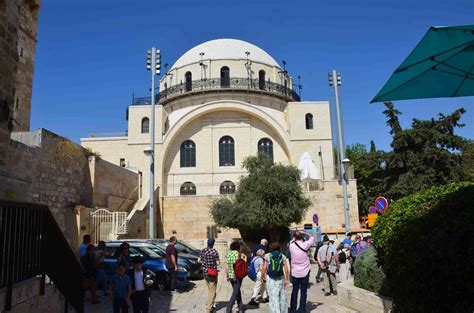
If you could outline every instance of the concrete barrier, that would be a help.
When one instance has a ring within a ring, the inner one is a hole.
[[[355,287],[353,278],[350,279],[340,284],[339,283],[337,288],[338,294],[338,305],[362,313],[382,313],[391,312],[392,306],[392,299],[361,288]]]

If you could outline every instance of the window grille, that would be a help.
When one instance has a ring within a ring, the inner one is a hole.
[[[194,142],[190,140],[186,140],[181,144],[180,149],[180,167],[196,167],[196,146]]]
[[[180,195],[185,196],[192,195],[196,195],[197,189],[196,191],[196,187],[193,183],[189,182],[186,182],[182,184],[180,188]]]
[[[225,136],[220,139],[219,144],[219,166],[235,166],[235,154],[234,141],[232,137],[228,136]]]
[[[261,153],[265,153],[273,163],[273,141],[268,138],[263,138],[259,140],[258,145],[258,152]]]
[[[234,194],[235,192],[235,185],[233,182],[229,181],[224,181],[220,186],[220,194]]]

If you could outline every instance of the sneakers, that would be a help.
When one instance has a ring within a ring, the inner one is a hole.
[[[259,307],[259,303],[255,301],[256,300],[252,298],[248,304],[248,305],[253,306]]]
[[[331,295],[331,293],[327,292],[325,292],[324,295],[327,296]]]

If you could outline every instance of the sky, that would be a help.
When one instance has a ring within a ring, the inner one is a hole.
[[[124,113],[133,96],[148,96],[150,77],[146,69],[146,50],[153,46],[162,50],[162,64],[172,64],[189,49],[205,41],[220,38],[234,38],[247,41],[264,49],[280,63],[285,59],[290,76],[302,78],[302,99],[308,101],[333,100],[333,92],[327,81],[327,73],[335,68],[342,74],[341,100],[346,144],[361,143],[369,145],[370,140],[374,140],[378,149],[390,149],[391,138],[383,114],[384,104],[368,104],[371,100],[430,27],[473,24],[474,0],[375,0],[343,1],[219,0],[130,1],[120,0],[43,0],[39,18],[32,104],[32,130],[42,127],[79,142],[80,138],[99,132],[120,132],[128,129]],[[403,127],[409,127],[413,118],[421,119],[435,117],[440,112],[447,114],[463,106],[467,111],[462,120],[467,125],[457,133],[474,139],[474,97],[395,101],[396,108],[402,111],[401,122]]]

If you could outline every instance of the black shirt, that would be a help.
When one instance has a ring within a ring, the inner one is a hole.
[[[174,269],[175,267],[172,261],[171,256],[174,255],[175,257],[176,264],[177,264],[178,256],[177,251],[174,244],[169,244],[166,248],[166,267],[169,269]]]

